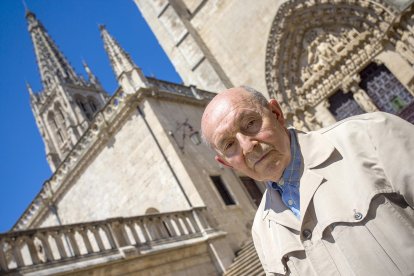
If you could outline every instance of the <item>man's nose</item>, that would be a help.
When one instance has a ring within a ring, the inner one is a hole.
[[[251,152],[254,148],[257,143],[257,141],[251,139],[251,137],[244,135],[241,133],[237,133],[236,136],[242,150],[244,155]]]

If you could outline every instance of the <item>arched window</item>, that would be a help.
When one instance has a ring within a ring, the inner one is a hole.
[[[54,112],[50,112],[48,115],[48,120],[50,128],[52,132],[53,136],[55,136],[58,143],[60,146],[64,141],[64,136],[60,128],[55,116]]]
[[[51,127],[53,131],[57,130],[58,129],[58,125],[57,123],[53,112],[50,112],[48,116],[48,120]]]
[[[92,113],[95,114],[98,110],[98,106],[99,106],[98,102],[95,98],[90,96],[87,100],[88,100],[88,104]]]
[[[90,119],[91,121],[92,115],[86,99],[80,96],[76,99],[76,102],[78,106],[79,106],[83,113],[89,121]]]
[[[59,127],[60,128],[64,129],[65,127],[65,116],[63,110],[62,112],[62,108],[59,103],[56,107],[55,105],[55,111],[56,115],[57,123]]]
[[[64,142],[64,138],[62,132],[63,131],[59,129],[58,131],[57,129],[57,135],[59,139],[59,142],[62,143]]]
[[[89,103],[92,111],[95,113],[97,111],[97,107],[93,100],[92,99]]]

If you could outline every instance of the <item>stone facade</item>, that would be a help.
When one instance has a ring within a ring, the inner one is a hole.
[[[224,75],[230,82],[220,82],[225,87],[247,84],[280,101],[288,123],[304,130],[316,129],[351,115],[379,110],[396,114],[414,123],[413,106],[414,102],[413,37],[413,10],[412,1],[310,1],[306,0],[284,1],[261,1],[257,2],[232,0],[228,1],[169,1],[165,0],[153,1],[134,0],[181,76],[187,84],[194,84],[202,88],[215,89],[191,77],[203,73],[192,69],[181,59],[181,45],[173,42],[177,39],[175,22],[181,22],[182,33],[195,38],[194,46],[203,44],[206,60],[213,60],[219,69],[215,73]],[[384,107],[383,101],[388,102],[389,108]],[[368,81],[370,88],[366,87]]]
[[[279,100],[289,123],[299,129],[308,130],[317,129],[351,115],[379,110],[390,112],[414,122],[414,15],[412,1],[327,0],[323,1],[298,0],[284,1],[210,0],[134,0],[186,84],[180,85],[144,76],[139,68],[104,26],[100,26],[101,36],[119,87],[112,97],[108,96],[85,62],[88,81],[78,76],[31,11],[26,14],[43,84],[43,91],[35,94],[28,84],[33,111],[45,144],[47,157],[54,173],[17,222],[12,232],[0,235],[0,273],[43,275],[72,272],[76,275],[117,275],[121,274],[166,275],[220,274],[230,265],[236,251],[249,240],[251,223],[264,186],[244,178],[216,163],[212,151],[196,141],[203,109],[215,93],[227,87],[247,84]],[[231,271],[239,271],[234,265]]]
[[[18,231],[0,236],[0,271],[16,273],[48,275],[72,270],[81,273],[105,273],[114,275],[121,271],[128,273],[159,273],[168,271],[172,276],[199,270],[208,275],[222,273],[230,264],[236,251],[250,236],[251,221],[255,211],[255,205],[253,199],[236,174],[215,162],[211,150],[205,145],[193,139],[199,135],[200,122],[204,107],[215,94],[200,89],[145,77],[121,46],[109,33],[105,26],[100,26],[101,36],[112,67],[120,86],[112,97],[102,97],[104,101],[85,123],[80,136],[72,142],[54,169],[54,173],[12,229]],[[43,92],[34,93],[30,90],[33,99],[43,99],[53,94],[56,102],[67,101],[69,106],[77,103],[75,97],[69,97],[76,92],[80,97],[88,99],[91,88],[97,88],[96,79],[85,64],[90,79],[84,86],[69,79],[58,80],[57,71],[49,73],[57,82],[50,86],[46,81]],[[35,18],[37,26],[42,26],[32,12],[28,11],[29,32]],[[40,69],[43,61],[45,46],[36,52]],[[68,76],[74,72],[67,63],[61,63],[62,67]],[[64,57],[49,38],[49,47],[55,47],[54,55]],[[131,254],[144,255],[134,264],[130,258]],[[43,26],[37,28],[43,37],[49,37]],[[182,255],[188,257],[180,263],[172,260]],[[62,121],[69,120],[69,115],[62,111]],[[167,261],[156,260],[163,255],[168,256]],[[46,109],[41,109],[34,114],[41,116]],[[197,210],[208,207],[202,216]],[[82,258],[95,260],[85,264]],[[107,258],[109,252],[116,252],[114,256]],[[150,252],[144,248],[151,244]],[[63,94],[53,92],[55,88]],[[165,244],[160,247],[151,245]],[[33,42],[38,43],[34,35]],[[106,246],[102,241],[107,240]]]

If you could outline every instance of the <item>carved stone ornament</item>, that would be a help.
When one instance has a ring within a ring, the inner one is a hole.
[[[271,97],[283,99],[283,112],[303,112],[307,107],[312,107],[337,90],[345,77],[355,75],[372,59],[382,50],[382,40],[386,38],[386,31],[392,24],[397,12],[383,0],[378,1],[356,0],[352,1],[336,0],[313,1],[305,0],[291,0],[282,4],[277,13],[273,22],[268,40],[265,67],[267,88]]]

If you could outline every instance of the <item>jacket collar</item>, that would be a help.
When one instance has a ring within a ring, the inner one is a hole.
[[[312,169],[320,165],[326,161],[331,155],[335,149],[335,148],[328,139],[325,138],[321,133],[317,132],[312,132],[306,133],[301,131],[297,131],[297,135],[298,141],[302,155],[304,164],[304,169]]]
[[[303,160],[304,171],[301,178],[300,191],[300,195],[301,217],[303,218],[314,193],[323,182],[324,177],[311,170],[312,169],[324,163],[331,155],[334,152],[335,148],[320,132],[310,132],[308,133],[297,131],[298,144],[299,144]],[[288,208],[283,203],[279,193],[268,186],[265,197],[265,204],[262,219],[268,218],[275,221],[280,224],[298,231],[300,231],[300,222]]]

